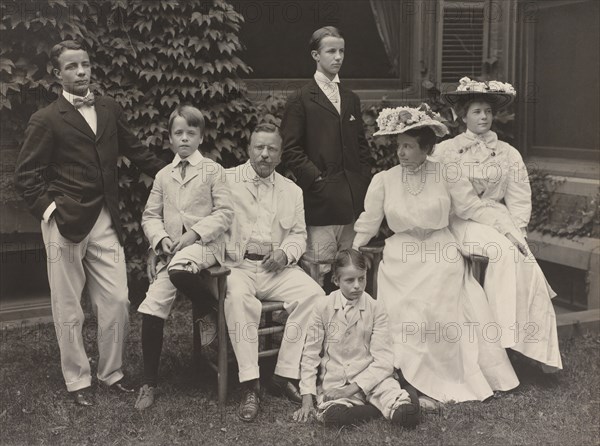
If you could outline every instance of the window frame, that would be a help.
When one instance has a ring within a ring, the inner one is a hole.
[[[590,149],[578,147],[570,147],[561,145],[553,146],[536,145],[534,140],[535,134],[535,70],[536,53],[535,48],[537,19],[530,17],[532,12],[581,3],[587,3],[591,0],[576,0],[570,1],[558,0],[554,2],[535,2],[535,10],[531,10],[531,4],[523,1],[518,1],[517,18],[520,25],[517,37],[517,60],[522,64],[517,71],[518,75],[517,83],[521,91],[521,99],[517,103],[517,114],[516,129],[517,141],[521,151],[526,157],[563,158],[600,162],[600,148]]]
[[[444,26],[444,14],[448,5],[459,5],[459,7],[463,7],[467,5],[471,8],[480,7],[483,11],[483,34],[481,68],[481,74],[483,74],[483,67],[484,61],[490,56],[490,0],[439,0],[438,4],[437,15],[438,19],[437,24],[436,61],[439,83],[441,87],[441,91],[453,90],[453,87],[458,84],[459,78],[454,82],[443,82],[443,48]]]

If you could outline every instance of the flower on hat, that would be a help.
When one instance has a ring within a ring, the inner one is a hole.
[[[470,79],[469,77],[462,77],[456,90],[457,91],[468,91],[478,93],[503,93],[516,96],[516,91],[510,83],[506,83],[494,80],[482,82]]]
[[[439,114],[432,111],[428,105],[423,103],[419,108],[406,107],[384,108],[380,113],[377,119],[377,123],[379,131],[375,133],[380,135],[387,134],[393,134],[402,133],[410,128],[414,128],[428,126],[432,127],[438,136],[448,133]]]

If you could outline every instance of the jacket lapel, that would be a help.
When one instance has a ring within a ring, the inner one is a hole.
[[[173,166],[171,163],[171,178],[176,182],[179,184],[182,184],[180,173],[180,169],[179,166]]]
[[[61,94],[57,101],[57,107],[63,118],[66,123],[77,130],[89,137],[90,139],[95,140],[96,136],[91,129],[87,123],[84,117],[79,113],[75,107],[66,100]]]
[[[344,311],[342,304],[342,300],[343,298],[340,291],[336,289],[335,293],[336,293],[335,297],[333,301],[333,310],[331,314],[331,318],[327,322],[331,325],[333,318],[337,317],[337,320],[341,323],[347,325],[347,322],[345,318]]]
[[[274,175],[273,209],[275,210],[275,218],[273,218],[272,229],[272,233],[275,234],[278,229],[279,224],[279,220],[281,216],[287,215],[286,209],[284,207],[287,202],[285,199],[285,192],[286,192],[284,180],[279,175],[276,171]]]
[[[310,95],[312,101],[329,111],[339,118],[339,115],[336,109],[320,88],[316,82],[313,77],[311,82]]]
[[[252,180],[248,179],[244,179],[241,181],[243,181],[246,188],[251,194],[255,199],[257,196],[257,188],[255,184]]]
[[[182,184],[185,184],[190,181],[197,176],[198,176],[200,169],[202,169],[202,161],[195,166],[191,165],[191,164],[187,166],[185,179],[183,180]],[[179,175],[180,177],[180,172]]]
[[[106,103],[105,103],[100,96],[95,103],[95,108],[97,116],[97,131],[95,136],[96,140],[100,140],[101,137],[105,130],[107,126],[108,119],[109,113],[107,109]]]
[[[341,115],[342,120],[344,120],[349,111],[352,104],[352,95],[350,91],[340,86],[340,91],[341,105],[340,111],[341,110],[340,117]]]

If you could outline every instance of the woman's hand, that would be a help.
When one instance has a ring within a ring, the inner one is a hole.
[[[528,251],[526,246],[518,241],[512,234],[508,233],[504,234],[519,251],[522,254],[526,257],[528,256]]]
[[[299,422],[305,422],[310,420],[310,418],[314,417],[316,414],[315,408],[313,402],[313,396],[310,394],[302,396],[302,407],[293,413],[293,417],[294,421]]]

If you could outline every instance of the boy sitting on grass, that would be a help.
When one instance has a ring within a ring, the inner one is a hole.
[[[338,252],[334,266],[334,284],[340,288],[316,304],[309,324],[301,364],[300,392],[303,398],[302,407],[293,414],[294,421],[304,422],[314,415],[326,425],[348,425],[367,421],[381,415],[396,425],[414,428],[420,421],[420,408],[416,391],[412,386],[404,390],[392,376],[393,370],[392,344],[388,330],[387,315],[381,302],[376,301],[365,292],[367,264],[365,258],[359,251],[349,249]],[[318,412],[315,411],[313,398],[316,394]],[[317,372],[320,365],[320,372],[317,379]]]

